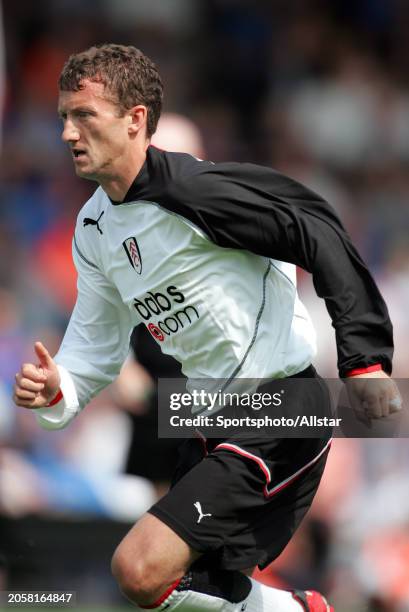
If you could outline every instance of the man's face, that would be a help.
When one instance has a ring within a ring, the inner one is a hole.
[[[103,84],[86,80],[82,81],[83,89],[76,91],[60,91],[59,95],[58,112],[64,124],[62,139],[70,146],[77,176],[101,182],[101,180],[115,178],[129,150],[130,140],[128,129],[131,120],[129,114],[119,117],[119,108],[105,92],[105,88]]]

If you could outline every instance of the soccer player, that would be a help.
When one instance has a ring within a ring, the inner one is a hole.
[[[162,107],[162,83],[154,63],[135,47],[108,44],[70,56],[59,79],[59,114],[63,123],[63,140],[69,145],[77,175],[96,181],[100,185],[80,212],[73,241],[73,256],[78,272],[78,298],[61,346],[54,359],[40,341],[34,345],[38,363],[24,364],[16,377],[14,399],[17,405],[34,410],[41,425],[50,429],[65,427],[92,397],[116,377],[128,350],[129,335],[135,324],[144,324],[165,353],[178,359],[187,378],[248,378],[273,379],[310,378],[313,382],[313,392],[303,395],[294,384],[290,401],[304,410],[327,401],[326,392],[313,367],[314,334],[308,314],[298,298],[295,283],[295,264],[311,272],[317,294],[325,299],[336,333],[340,377],[346,378],[355,409],[375,419],[399,409],[399,394],[391,378],[392,330],[384,300],[333,210],[317,195],[300,184],[268,168],[249,164],[207,162],[182,153],[167,153],[149,145]],[[310,506],[321,477],[330,443],[330,439],[247,438],[238,436],[221,440],[186,440],[172,488],[129,532],[114,553],[112,569],[122,591],[141,609],[176,611],[321,612],[331,609],[321,594],[314,592],[288,592],[263,586],[248,577],[257,563],[261,569],[280,554]]]

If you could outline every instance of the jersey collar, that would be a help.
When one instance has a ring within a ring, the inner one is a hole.
[[[143,200],[151,190],[156,174],[155,169],[157,165],[157,157],[160,152],[155,146],[150,145],[147,150],[146,159],[141,169],[130,186],[127,193],[122,201],[115,201],[109,198],[113,205],[120,205],[125,204],[139,200]]]

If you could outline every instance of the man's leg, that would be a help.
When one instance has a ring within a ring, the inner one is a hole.
[[[147,514],[132,528],[119,545],[114,554],[112,562],[112,571],[123,593],[142,609],[166,610],[187,610],[191,612],[220,611],[233,612],[241,609],[241,602],[245,600],[251,589],[251,581],[238,571],[195,569],[191,566],[200,556],[179,537],[175,532],[154,516]]]
[[[319,594],[313,594],[315,605],[309,605],[310,597],[300,592],[296,598],[292,593],[264,586],[247,577],[253,572],[254,568],[239,571],[195,569],[193,564],[200,556],[179,537],[175,532],[154,516],[147,514],[130,531],[117,548],[112,561],[112,571],[123,593],[141,609],[199,612],[285,612],[329,612],[330,608]]]
[[[330,608],[320,594],[308,593],[294,594],[261,585],[243,574],[241,570],[257,563],[265,565],[280,554],[311,503],[322,473],[329,444],[322,440],[280,440],[270,439],[238,440],[234,438],[231,444],[207,443],[208,454],[203,457],[203,446],[191,439],[184,447],[173,488],[132,529],[119,546],[113,558],[113,571],[124,593],[142,609],[174,612],[284,612],[329,612]]]
[[[150,514],[145,514],[134,526],[117,547],[112,560],[112,571],[122,591],[131,601],[143,605],[150,605],[157,600],[174,584],[185,575],[192,564],[200,555],[194,551],[190,546],[162,521]]]

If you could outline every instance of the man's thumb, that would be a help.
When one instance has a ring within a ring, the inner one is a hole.
[[[34,347],[37,356],[39,360],[41,366],[45,368],[52,368],[54,364],[53,360],[45,346],[40,342],[35,342]]]

